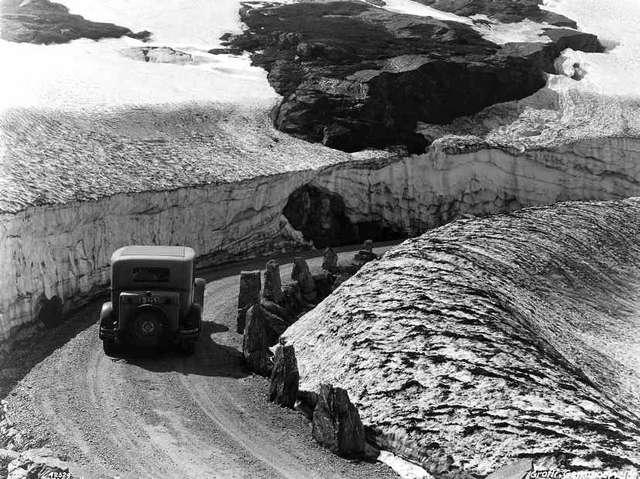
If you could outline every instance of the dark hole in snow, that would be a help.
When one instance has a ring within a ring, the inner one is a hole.
[[[328,246],[336,246],[360,243],[367,239],[377,241],[397,239],[406,237],[406,233],[399,228],[380,220],[372,220],[353,223],[347,214],[344,200],[341,196],[328,190],[310,185],[304,185],[291,194],[285,207],[283,213],[293,227],[304,235],[305,239],[312,241],[316,248],[322,248]]]

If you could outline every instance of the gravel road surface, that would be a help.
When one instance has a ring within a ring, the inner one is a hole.
[[[204,333],[194,356],[186,357],[168,352],[158,357],[130,356],[113,360],[103,354],[95,320],[99,304],[93,304],[76,314],[74,320],[39,335],[39,343],[16,354],[4,366],[2,393],[8,404],[11,418],[21,430],[29,431],[35,445],[45,444],[75,462],[74,470],[87,477],[156,478],[205,478],[210,477],[249,478],[388,478],[397,477],[386,465],[343,460],[318,446],[311,437],[310,425],[300,413],[275,406],[267,401],[268,380],[252,375],[245,369],[240,351],[242,337],[234,331],[240,270],[261,268],[264,261],[241,264],[207,272]],[[283,279],[289,277],[291,264],[284,264],[281,269]],[[321,258],[310,259],[310,266],[319,266]]]

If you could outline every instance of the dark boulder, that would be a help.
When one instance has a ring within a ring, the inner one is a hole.
[[[357,409],[350,401],[346,390],[326,384],[321,384],[312,418],[312,433],[316,441],[333,452],[344,457],[361,457],[365,450],[365,432]]]
[[[243,337],[243,355],[246,363],[250,370],[260,375],[267,376],[271,375],[272,365],[272,355],[268,338],[268,326],[264,315],[263,310],[259,304],[255,304],[248,309],[246,320],[246,325]]]
[[[274,362],[269,393],[269,400],[277,404],[290,408],[294,408],[297,396],[299,383],[299,373],[293,345],[278,344],[274,356]]]
[[[240,282],[238,300],[237,325],[237,333],[243,333],[245,329],[246,319],[246,315],[249,308],[260,301],[261,282],[260,273],[259,271],[242,271],[240,275]]]
[[[394,13],[359,2],[304,2],[289,5],[246,7],[241,10],[241,18],[249,27],[244,33],[229,38],[229,46],[251,52],[253,63],[267,69],[269,82],[283,98],[272,114],[275,127],[297,137],[347,151],[354,151],[369,147],[400,145],[413,152],[422,151],[427,145],[425,138],[415,133],[417,121],[439,124],[448,123],[457,117],[476,113],[488,105],[527,97],[546,84],[545,73],[554,71],[554,60],[565,47],[587,51],[603,51],[595,36],[570,30],[550,34],[551,42],[510,43],[501,46],[485,39],[468,24]],[[555,23],[563,25],[568,23],[557,18]],[[496,3],[521,3],[504,1]]]
[[[226,54],[231,55],[235,55],[237,56],[242,54],[242,50],[237,48],[230,48],[225,47],[221,48],[215,48],[208,50],[208,53],[214,55],[224,55]]]

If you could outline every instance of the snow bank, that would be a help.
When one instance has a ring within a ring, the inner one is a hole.
[[[377,446],[415,462],[437,477],[483,477],[521,458],[529,458],[536,469],[606,470],[640,465],[640,323],[638,294],[640,290],[640,197],[614,202],[570,202],[481,219],[459,220],[410,240],[386,252],[382,259],[369,263],[284,333],[287,342],[295,347],[302,391],[317,391],[318,384],[329,383],[347,390]],[[525,477],[512,471],[495,477]],[[625,477],[622,470],[607,477]]]
[[[113,250],[126,244],[191,244],[208,265],[255,256],[302,245],[300,234],[292,229],[282,212],[291,195],[306,184],[341,196],[348,220],[357,224],[373,224],[413,236],[465,214],[481,215],[514,210],[527,205],[547,204],[562,200],[618,198],[640,193],[640,165],[637,161],[640,142],[630,139],[610,139],[578,143],[551,151],[545,149],[521,153],[486,147],[480,150],[447,148],[437,144],[426,154],[412,157],[346,161],[349,156],[331,157],[331,150],[316,145],[306,164],[297,140],[267,143],[268,134],[237,149],[238,144],[223,145],[232,157],[227,163],[222,153],[203,161],[198,157],[159,157],[157,164],[144,158],[138,166],[136,156],[129,156],[131,169],[118,171],[119,176],[105,176],[104,195],[96,195],[94,200],[73,201],[74,193],[81,197],[85,183],[99,184],[104,165],[118,157],[99,158],[107,153],[96,147],[97,168],[83,167],[81,176],[87,180],[69,183],[67,173],[80,165],[60,163],[61,171],[46,177],[53,181],[52,195],[64,196],[53,204],[18,209],[0,217],[0,351],[6,348],[11,338],[26,325],[38,324],[39,313],[56,297],[66,311],[83,302],[108,285],[108,261]],[[181,165],[187,178],[196,176],[193,171],[220,176],[220,182],[148,192],[145,181],[180,181]],[[38,165],[19,171],[37,173]],[[250,154],[253,161],[233,161]],[[145,148],[144,142],[125,147]]]

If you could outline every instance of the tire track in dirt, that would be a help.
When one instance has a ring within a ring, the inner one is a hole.
[[[195,356],[187,357],[172,353],[151,357],[139,357],[132,353],[116,359],[106,357],[102,351],[95,324],[78,333],[31,369],[17,384],[7,398],[17,426],[45,440],[46,445],[72,459],[85,478],[158,478],[179,479],[208,477],[225,478],[382,478],[397,477],[385,465],[347,462],[318,446],[311,437],[309,424],[299,413],[268,403],[266,396],[268,381],[246,371],[240,350],[243,337],[234,331],[240,269],[256,269],[264,264],[260,261],[214,271],[206,288],[204,333]],[[85,314],[94,314],[98,306],[92,303]],[[288,274],[291,264],[284,264],[282,270],[283,277]]]

